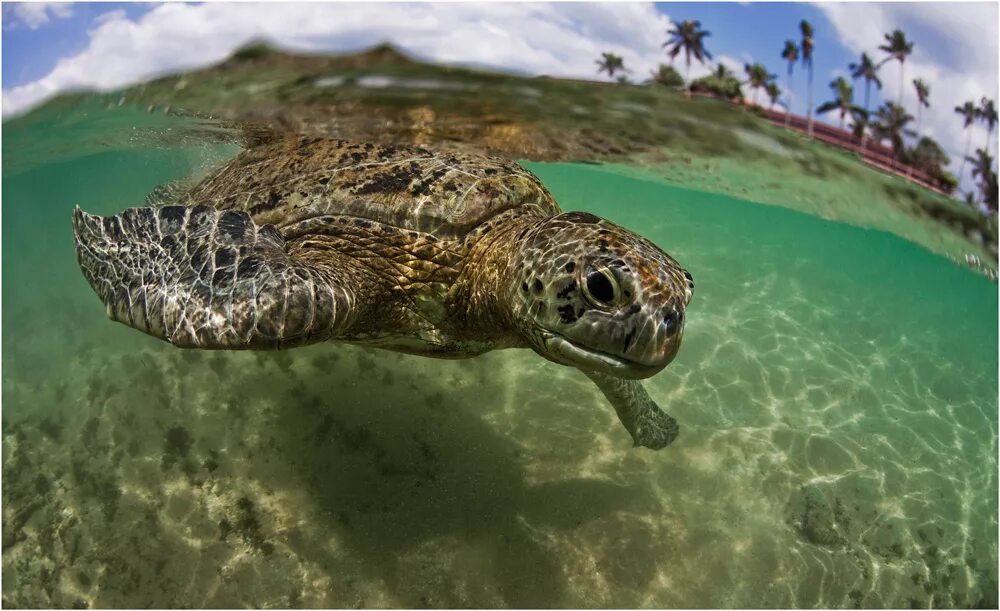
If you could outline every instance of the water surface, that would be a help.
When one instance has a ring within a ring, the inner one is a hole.
[[[186,352],[109,321],[74,262],[70,217],[73,204],[104,215],[138,204],[158,184],[205,171],[236,151],[212,138],[163,137],[186,126],[173,118],[143,120],[120,109],[81,115],[63,114],[5,126],[3,192],[3,602],[13,606],[319,606],[624,607],[997,606],[997,290],[988,280],[901,239],[796,213],[616,175],[591,165],[530,164],[563,206],[608,217],[653,239],[693,273],[696,286],[680,356],[646,388],[682,425],[679,441],[662,452],[633,449],[609,405],[584,376],[523,351],[499,352],[464,361],[439,361],[330,344],[280,352]]]

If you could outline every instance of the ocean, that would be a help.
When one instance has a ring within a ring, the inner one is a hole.
[[[586,164],[523,163],[540,177],[563,208],[602,215],[653,240],[692,273],[696,286],[679,355],[669,367],[644,383],[650,394],[682,426],[678,441],[660,452],[635,447],[596,387],[583,375],[524,350],[499,351],[469,360],[441,361],[331,343],[272,353],[184,351],[108,320],[74,260],[72,206],[103,215],[138,205],[156,186],[206,172],[238,151],[218,125],[122,107],[91,105],[38,112],[4,126],[2,190],[3,606],[16,607],[995,607],[997,603],[998,294],[988,279],[896,236],[769,206],[622,175],[610,168]]]

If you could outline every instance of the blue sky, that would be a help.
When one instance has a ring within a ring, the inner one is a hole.
[[[834,77],[834,69],[846,70],[846,65],[858,59],[839,40],[833,27],[824,13],[813,5],[802,3],[758,3],[752,4],[687,2],[658,5],[658,9],[666,12],[675,20],[696,19],[701,21],[703,27],[712,33],[707,42],[713,54],[730,56],[742,63],[761,62],[773,73],[778,75],[780,88],[786,88],[788,64],[779,57],[786,39],[800,43],[799,23],[804,19],[810,22],[815,30],[814,73],[814,101],[818,103],[828,98],[828,84]],[[806,77],[800,62],[793,68],[793,89],[801,92],[792,105],[793,112],[805,113],[806,97],[803,87]]]
[[[89,42],[88,27],[100,15],[112,10],[123,9],[133,19],[148,11],[152,7],[133,3],[81,3],[73,5],[71,15],[65,18],[49,17],[47,21],[32,28],[13,13],[13,4],[5,3],[3,7],[2,65],[3,77],[3,90],[39,79],[50,72],[59,58],[72,56],[84,50]]]
[[[829,83],[865,50],[879,60],[883,34],[899,26],[917,46],[906,66],[905,104],[914,110],[911,80],[918,75],[930,82],[932,108],[924,113],[923,131],[941,141],[954,159],[961,156],[965,140],[953,108],[965,100],[997,95],[997,3],[852,3],[846,4],[738,3],[458,4],[297,4],[17,3],[3,3],[2,72],[4,115],[20,112],[56,93],[73,88],[112,89],[168,72],[192,68],[218,61],[251,38],[267,38],[286,48],[314,51],[345,51],[389,40],[421,56],[440,61],[486,65],[527,73],[596,78],[594,60],[605,50],[622,54],[636,79],[645,78],[665,56],[660,46],[672,21],[697,18],[711,34],[706,43],[716,59],[740,71],[744,62],[763,61],[785,87],[786,65],[779,55],[785,39],[799,40],[798,23],[805,18],[815,26],[814,103],[829,99]],[[792,109],[801,114],[805,109],[804,72],[799,64],[794,75]],[[898,98],[898,65],[892,61],[882,69],[885,96]],[[986,140],[984,129],[972,135],[978,147]],[[712,66],[695,66],[693,76],[707,72]],[[862,104],[863,85],[858,83],[855,99]],[[872,91],[872,107],[881,102],[880,93]]]
[[[784,88],[787,65],[779,58],[784,39],[799,40],[798,23],[803,19],[809,20],[817,29],[816,41],[818,49],[815,58],[816,100],[825,99],[827,82],[833,78],[833,71],[856,59],[838,39],[823,12],[812,5],[801,3],[761,3],[753,4],[684,2],[656,4],[657,10],[675,20],[698,19],[712,32],[707,44],[712,54],[728,56],[740,61],[761,61],[780,77],[780,83]],[[32,28],[11,14],[11,4],[5,4],[3,33],[2,86],[5,91],[42,78],[52,70],[59,59],[76,55],[86,48],[90,40],[88,32],[96,19],[103,14],[124,9],[127,18],[134,21],[153,9],[152,4],[122,3],[77,3],[68,17],[61,18],[52,16],[44,23]],[[330,50],[341,50],[351,43],[342,36],[328,41]],[[800,113],[805,107],[804,95],[792,106]]]

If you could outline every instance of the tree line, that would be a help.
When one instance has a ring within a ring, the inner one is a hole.
[[[946,169],[950,162],[949,157],[935,140],[921,133],[922,110],[930,107],[931,86],[922,78],[912,79],[916,117],[903,105],[906,91],[905,61],[913,53],[914,45],[900,28],[884,35],[884,42],[876,49],[884,55],[878,63],[866,52],[848,66],[851,80],[839,76],[830,83],[831,99],[813,107],[813,55],[815,47],[815,30],[806,19],[799,23],[799,40],[787,39],[780,52],[780,58],[787,63],[786,92],[782,91],[777,82],[778,77],[760,63],[745,64],[742,80],[720,62],[711,74],[692,81],[690,75],[692,59],[702,64],[713,59],[704,42],[711,34],[696,20],[686,20],[675,24],[667,33],[667,40],[662,44],[670,64],[661,64],[645,83],[683,88],[686,95],[697,92],[744,101],[743,87],[748,86],[752,93],[751,102],[757,106],[760,91],[766,95],[772,109],[776,104],[785,108],[786,128],[791,118],[789,98],[782,99],[782,93],[792,92],[794,67],[799,63],[806,72],[807,116],[807,134],[813,135],[814,114],[836,113],[841,130],[850,121],[851,130],[863,149],[870,139],[880,143],[888,141],[895,159],[930,176],[942,190],[953,194],[960,181]],[[978,192],[966,192],[965,201],[971,205],[981,203],[993,211],[997,210],[997,178],[990,146],[998,118],[994,100],[984,97],[979,102],[969,101],[954,110],[960,115],[967,134],[965,150],[958,176],[964,175],[967,162]],[[871,85],[882,91],[879,70],[890,61],[898,61],[900,69],[897,102],[887,101],[873,111],[870,106]],[[623,83],[629,82],[623,58],[613,53],[604,53],[597,62],[599,71]],[[987,141],[970,156],[971,126],[982,122],[987,128]],[[861,106],[854,101],[855,85],[859,80],[864,82],[864,102]],[[684,56],[685,73],[682,77],[674,67],[675,59]]]

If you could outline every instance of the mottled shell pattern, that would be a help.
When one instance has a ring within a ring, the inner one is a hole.
[[[515,163],[501,158],[429,151],[423,148],[377,145],[289,135],[246,150],[188,192],[182,204],[207,204],[220,210],[231,209],[247,211],[258,225],[272,224],[286,232],[296,223],[329,215],[358,217],[402,228],[428,233],[443,239],[458,239],[485,221],[509,209],[525,206],[535,207],[542,218],[560,213],[558,206],[535,176]]]

